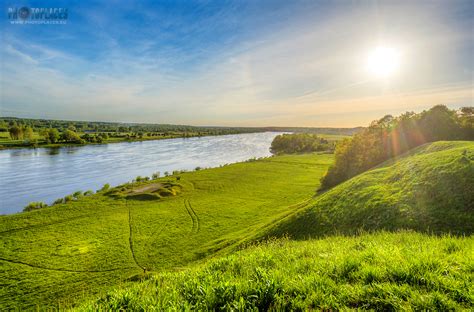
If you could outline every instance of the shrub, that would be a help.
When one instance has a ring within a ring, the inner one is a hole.
[[[87,190],[86,193],[85,191],[83,195],[85,196],[89,196],[94,194],[95,193],[91,190]]]
[[[152,179],[158,179],[160,176],[160,172],[156,172],[152,174]]]
[[[82,197],[83,195],[82,191],[77,191],[73,193],[72,196],[77,199],[78,198]]]
[[[25,212],[39,209],[47,207],[48,205],[43,202],[31,202],[26,206],[24,207],[23,211],[25,211]]]
[[[110,189],[110,184],[106,183],[108,184],[104,184],[104,185],[99,191],[105,192],[106,191]]]
[[[64,197],[64,203],[66,203],[74,200],[74,197],[72,195],[68,195]]]
[[[58,198],[60,199],[56,199],[53,203],[53,205],[61,204],[64,203],[64,199],[62,198]]]

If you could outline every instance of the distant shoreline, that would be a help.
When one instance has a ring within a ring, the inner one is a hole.
[[[150,141],[162,140],[175,139],[184,138],[182,139],[194,138],[229,135],[246,134],[257,133],[270,132],[272,131],[258,131],[254,132],[230,133],[216,134],[194,135],[182,135],[163,137],[136,138],[132,139],[122,138],[105,141],[100,143],[96,142],[74,143],[60,143],[40,144],[32,145],[27,143],[23,143],[16,145],[4,146],[0,145],[0,150],[21,149],[51,148],[77,147],[91,145],[102,145],[118,143],[127,143]],[[279,131],[273,131],[276,132],[281,132]]]

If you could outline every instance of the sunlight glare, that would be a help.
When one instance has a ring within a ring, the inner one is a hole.
[[[393,48],[380,46],[378,47],[369,54],[367,61],[367,65],[369,72],[376,76],[381,77],[387,77],[392,75],[399,69],[400,63],[400,55],[399,51]]]

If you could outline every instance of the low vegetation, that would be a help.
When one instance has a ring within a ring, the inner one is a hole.
[[[323,239],[298,242],[285,239],[264,243],[219,259],[212,260],[203,265],[177,273],[165,273],[149,276],[143,282],[127,284],[76,310],[83,311],[160,311],[167,310],[190,311],[294,311],[317,310],[333,311],[357,309],[384,311],[414,310],[449,311],[469,310],[474,304],[472,294],[472,251],[474,247],[474,239],[448,236],[437,237],[407,232],[367,234],[354,237],[334,236]]]
[[[459,111],[451,110],[441,104],[418,114],[408,112],[396,118],[388,115],[379,120],[375,121],[366,129],[356,134],[351,138],[346,139],[338,143],[335,152],[335,162],[330,168],[322,180],[321,189],[328,189],[387,160],[402,154],[411,149],[426,143],[442,140],[474,140],[474,107],[463,107]]]

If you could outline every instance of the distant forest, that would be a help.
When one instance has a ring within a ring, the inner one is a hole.
[[[266,127],[234,127],[200,126],[162,124],[132,123],[104,122],[76,121],[20,118],[12,117],[0,117],[0,148],[34,146],[55,146],[67,144],[79,144],[108,143],[124,141],[152,140],[169,138],[206,136],[273,131],[282,132],[298,132],[321,134],[351,135],[358,132],[364,128],[332,128]]]

